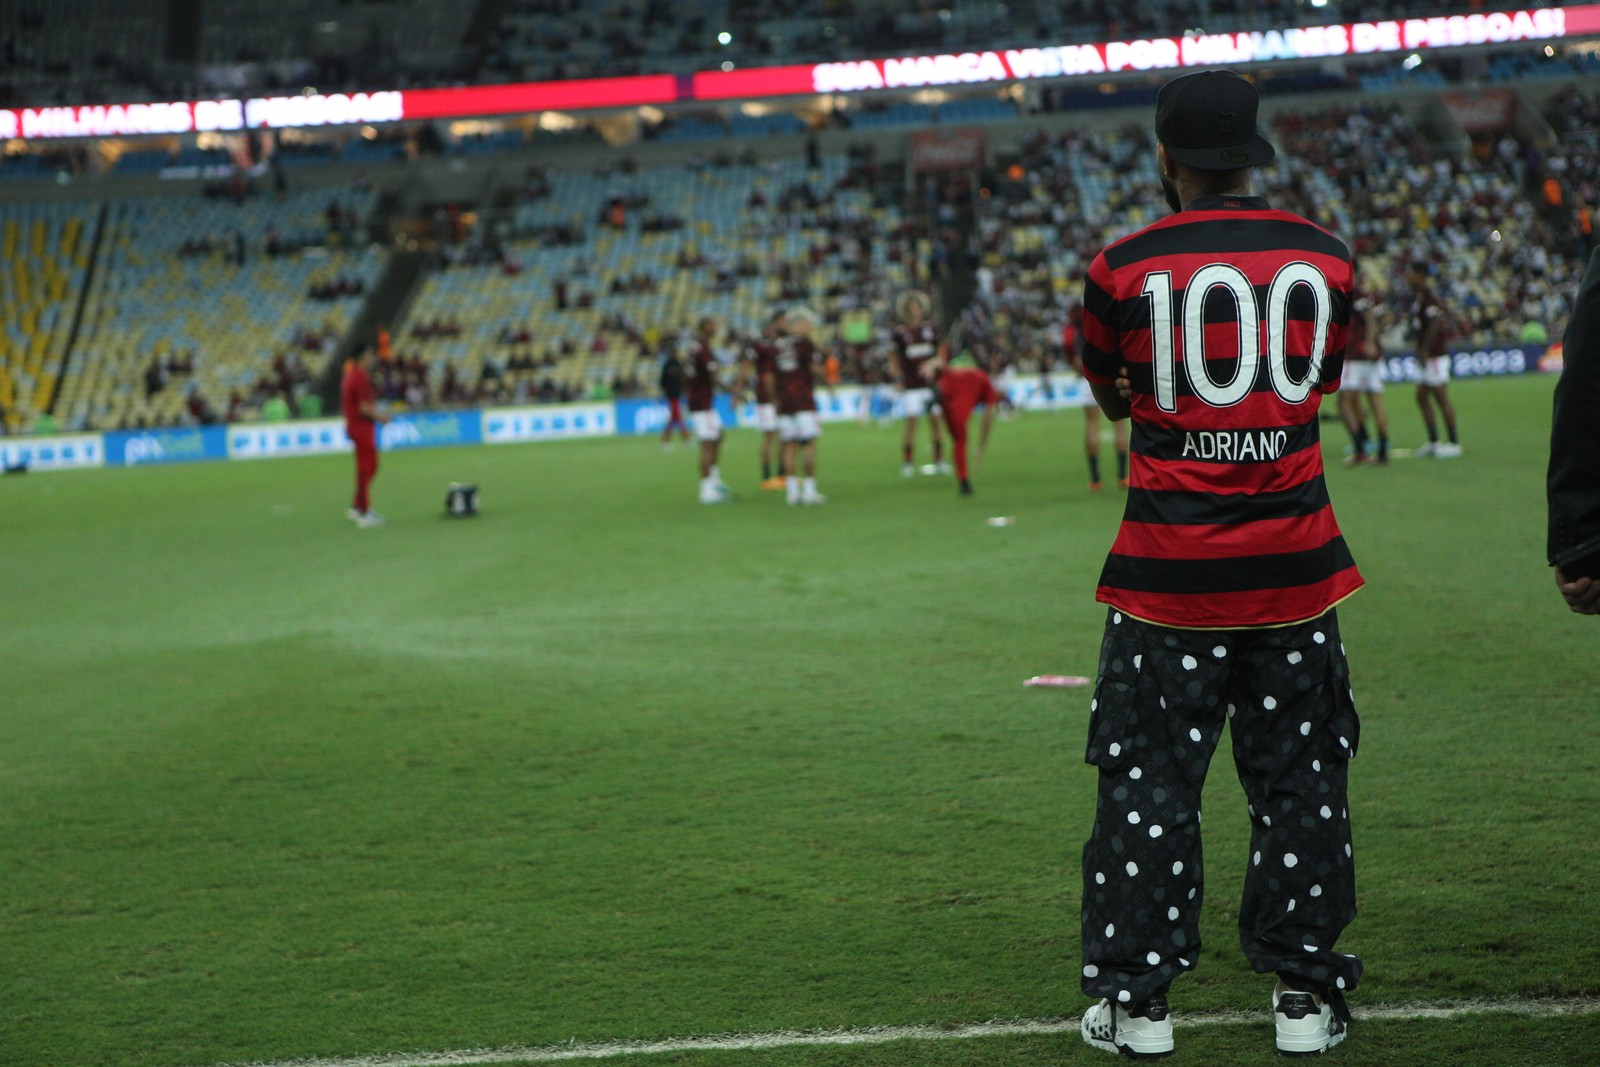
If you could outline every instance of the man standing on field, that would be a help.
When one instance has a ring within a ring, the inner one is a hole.
[[[902,296],[899,306],[900,323],[893,332],[890,354],[892,371],[899,385],[904,427],[902,446],[902,474],[908,477],[915,475],[914,451],[915,433],[918,420],[925,417],[929,427],[933,461],[925,473],[943,473],[942,438],[934,409],[936,380],[949,356],[948,343],[941,339],[931,319],[931,302],[922,292],[911,292]]]
[[[1381,354],[1376,336],[1377,324],[1372,321],[1373,302],[1363,295],[1357,295],[1352,306],[1343,377],[1337,404],[1352,438],[1352,453],[1344,463],[1349,466],[1365,463],[1388,464],[1388,422],[1383,400],[1384,382]],[[1369,452],[1363,398],[1372,415],[1377,436],[1375,453]]]
[[[375,426],[389,422],[388,417],[377,413],[369,371],[372,363],[373,349],[363,345],[345,363],[341,385],[341,402],[347,435],[354,445],[356,480],[354,500],[346,515],[360,527],[369,528],[382,525],[385,520],[370,507],[370,487],[379,467]]]
[[[798,307],[786,313],[786,333],[778,340],[774,363],[774,391],[777,397],[781,460],[786,471],[786,502],[790,505],[821,505],[827,498],[818,491],[816,485],[817,443],[821,431],[814,390],[820,367],[820,355],[811,337],[818,321],[816,314],[806,307]]]
[[[1271,997],[1279,1052],[1321,1053],[1344,1038],[1348,1016],[1343,996],[1361,977],[1361,961],[1334,948],[1355,910],[1351,833],[1346,803],[1347,763],[1357,753],[1358,723],[1334,606],[1363,584],[1328,503],[1318,432],[1318,404],[1338,387],[1351,300],[1352,258],[1340,239],[1251,193],[1251,168],[1272,160],[1273,147],[1256,132],[1256,88],[1232,72],[1209,71],[1178,77],[1162,87],[1156,102],[1157,162],[1175,213],[1106,248],[1092,262],[1085,282],[1084,371],[1099,406],[1113,420],[1132,418],[1130,486],[1123,521],[1100,578],[1097,599],[1109,604],[1085,755],[1100,779],[1093,831],[1083,850],[1082,989],[1099,1002],[1082,1018],[1081,1035],[1091,1046],[1133,1056],[1163,1056],[1174,1050],[1167,989],[1200,960],[1201,792],[1208,765],[1225,725],[1248,804],[1253,836],[1238,924],[1241,946],[1255,971],[1278,975]]]
[[[777,340],[784,332],[784,312],[778,311],[771,316],[763,328],[761,337],[751,341],[747,348],[741,378],[741,394],[753,391],[756,408],[756,426],[761,435],[760,455],[761,473],[760,487],[765,491],[785,488],[784,471],[780,463],[774,475],[773,462],[778,446],[778,419],[775,399],[771,391],[775,373],[774,362],[777,350]]]
[[[713,317],[705,316],[697,323],[687,362],[686,393],[691,423],[698,443],[699,501],[702,505],[724,503],[731,499],[731,490],[720,478],[719,455],[723,436],[721,421],[714,404],[718,364],[710,342],[716,337],[717,323]]]
[[[1455,411],[1449,395],[1450,360],[1445,347],[1451,334],[1451,317],[1447,307],[1429,282],[1430,266],[1425,260],[1413,260],[1407,265],[1406,278],[1414,294],[1411,310],[1412,328],[1420,374],[1416,390],[1416,398],[1429,440],[1415,451],[1415,455],[1454,459],[1462,454]],[[1446,440],[1440,441],[1435,408],[1445,424]]]

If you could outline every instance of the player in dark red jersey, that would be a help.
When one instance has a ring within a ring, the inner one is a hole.
[[[699,319],[689,351],[686,368],[686,398],[692,427],[698,443],[699,502],[703,504],[724,503],[731,499],[731,490],[720,478],[719,457],[723,435],[721,421],[714,405],[718,368],[715,353],[711,344],[717,333],[717,321],[711,315]]]
[[[786,498],[789,505],[815,505],[825,503],[827,499],[816,489],[817,441],[821,433],[814,392],[821,366],[821,354],[811,337],[818,320],[809,307],[791,309],[785,316],[786,333],[777,340],[773,374],[774,392],[777,402],[782,461],[786,472]]]
[[[931,304],[922,292],[909,292],[902,297],[898,307],[900,324],[892,331],[891,370],[899,389],[904,425],[902,474],[909,477],[915,474],[915,442],[917,421],[925,417],[930,431],[933,463],[925,472],[932,474],[948,471],[943,462],[942,438],[934,406],[934,391],[938,374],[948,357],[948,345],[942,342],[934,325],[930,320]]]
[[[669,408],[669,416],[661,437],[663,449],[670,445],[674,429],[678,430],[685,442],[689,439],[690,431],[682,416],[682,402],[685,380],[685,370],[670,342],[664,353],[659,378],[659,386]]]
[[[1416,397],[1429,440],[1415,451],[1414,455],[1453,459],[1461,454],[1455,410],[1449,396],[1450,361],[1445,349],[1452,331],[1450,311],[1430,284],[1430,266],[1426,261],[1414,260],[1407,264],[1406,279],[1414,295],[1411,308],[1412,332],[1421,373],[1416,389]],[[1445,422],[1447,441],[1440,442],[1435,406]]]
[[[960,495],[969,495],[973,492],[969,477],[968,442],[968,426],[971,416],[977,407],[983,406],[984,411],[975,460],[981,463],[996,411],[1000,405],[1000,395],[989,376],[969,351],[948,362],[938,381],[942,408],[951,437]]]
[[[1284,1053],[1320,1053],[1343,1039],[1349,1018],[1343,997],[1361,978],[1361,961],[1334,948],[1355,910],[1346,766],[1357,750],[1358,722],[1334,606],[1363,584],[1327,500],[1318,429],[1319,400],[1338,388],[1351,299],[1352,267],[1348,248],[1330,233],[1251,194],[1251,168],[1273,158],[1272,146],[1255,131],[1259,99],[1252,84],[1230,72],[1208,71],[1175,78],[1161,88],[1156,103],[1157,162],[1174,213],[1107,247],[1092,262],[1085,282],[1084,369],[1097,401],[1109,418],[1133,420],[1130,485],[1124,518],[1100,580],[1097,598],[1109,605],[1085,752],[1100,781],[1093,831],[1083,851],[1082,988],[1100,1001],[1083,1017],[1082,1037],[1093,1046],[1134,1055],[1165,1055],[1173,1046],[1167,987],[1200,960],[1200,801],[1209,760],[1227,727],[1253,833],[1239,920],[1241,946],[1254,970],[1279,976],[1272,995],[1277,1048]]]
[[[1100,492],[1103,486],[1099,461],[1101,429],[1101,411],[1091,398],[1084,408],[1084,448],[1090,479],[1088,487],[1091,492]],[[1063,348],[1070,366],[1079,374],[1083,374],[1081,353],[1083,308],[1081,304],[1074,304],[1069,313],[1067,322],[1063,329]],[[1129,434],[1127,421],[1112,421],[1118,483],[1123,489],[1128,487]]]
[[[780,463],[775,475],[772,462],[778,449],[778,420],[775,399],[771,391],[778,337],[782,336],[784,325],[784,313],[778,310],[763,327],[762,336],[747,345],[742,363],[740,390],[743,395],[753,393],[756,406],[756,427],[761,434],[760,457],[762,490],[784,489],[784,469]]]
[[[376,427],[389,419],[376,410],[375,397],[369,374],[373,359],[373,348],[363,345],[345,362],[341,383],[341,404],[347,435],[354,446],[356,486],[352,505],[346,515],[360,527],[367,528],[383,525],[384,519],[370,506],[370,487],[379,467],[376,433]]]
[[[1372,318],[1375,308],[1372,300],[1363,293],[1356,296],[1352,306],[1344,369],[1338,400],[1340,412],[1352,439],[1352,455],[1345,460],[1346,466],[1367,463],[1384,464],[1388,462],[1388,420],[1383,400],[1384,378],[1380,351]],[[1369,450],[1363,398],[1372,415],[1377,437],[1375,452]]]

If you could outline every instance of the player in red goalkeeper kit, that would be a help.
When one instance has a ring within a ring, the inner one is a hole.
[[[976,456],[977,461],[981,462],[1000,397],[988,374],[969,353],[965,352],[948,364],[938,379],[938,388],[947,427],[952,437],[955,466],[960,494],[969,496],[973,492],[969,477],[968,429],[971,416],[980,404],[984,410]]]
[[[373,360],[373,348],[363,345],[345,363],[341,385],[341,402],[347,435],[354,445],[356,485],[353,503],[347,514],[359,527],[366,528],[382,525],[385,520],[370,507],[370,487],[379,467],[376,434],[376,427],[388,421],[388,417],[377,413],[374,393],[369,373]]]

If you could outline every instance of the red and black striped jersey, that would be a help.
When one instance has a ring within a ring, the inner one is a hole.
[[[713,405],[717,371],[716,359],[712,349],[705,341],[696,340],[692,346],[687,368],[686,395],[688,407],[691,412],[710,410]]]
[[[1109,246],[1092,262],[1085,282],[1082,368],[1090,383],[1111,386],[1124,366],[1133,391],[1130,486],[1124,518],[1101,576],[1096,598],[1145,621],[1182,628],[1250,628],[1282,625],[1317,617],[1363,583],[1335,519],[1325,486],[1318,425],[1320,398],[1339,387],[1354,282],[1349,251],[1342,241],[1301,217],[1269,208],[1263,198],[1233,195],[1199,197],[1187,208]]]
[[[1452,318],[1447,307],[1432,289],[1424,288],[1416,292],[1411,310],[1413,339],[1417,349],[1416,354],[1419,359],[1430,359],[1445,355],[1447,342],[1453,335],[1454,330]]]
[[[814,382],[820,360],[819,351],[810,339],[786,335],[778,340],[774,358],[776,377],[775,386],[777,394],[776,402],[779,415],[791,415],[804,411],[815,411]]]
[[[757,404],[769,404],[775,402],[768,387],[776,373],[776,345],[764,340],[754,342],[747,350],[747,356],[752,366],[755,378],[754,383],[755,400]]]
[[[916,389],[929,388],[932,383],[923,375],[922,368],[928,361],[936,356],[940,341],[937,332],[931,323],[924,323],[915,327],[904,325],[894,328],[893,339],[899,358],[900,386],[906,389]]]

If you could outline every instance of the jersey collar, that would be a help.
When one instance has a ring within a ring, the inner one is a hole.
[[[1217,210],[1266,210],[1270,207],[1265,197],[1257,195],[1221,194],[1217,195],[1202,195],[1191,200],[1185,210],[1192,211]]]

